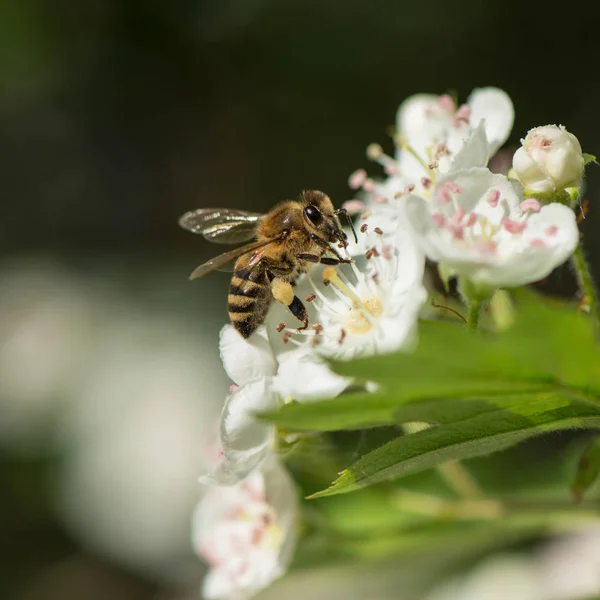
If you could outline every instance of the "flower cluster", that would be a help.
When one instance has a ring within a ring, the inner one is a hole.
[[[510,99],[502,90],[487,88],[473,91],[466,104],[459,105],[449,96],[416,95],[403,103],[398,112],[395,156],[386,155],[377,143],[368,147],[367,156],[383,166],[387,178],[375,182],[362,168],[350,176],[350,188],[362,191],[362,199],[346,202],[346,208],[357,216],[358,241],[345,249],[353,259],[350,265],[314,267],[297,282],[294,292],[307,305],[311,327],[302,330],[284,305],[274,302],[264,324],[247,340],[230,325],[224,326],[220,338],[221,359],[233,383],[222,410],[219,435],[219,459],[213,471],[201,479],[208,487],[194,519],[194,540],[197,551],[211,567],[203,587],[206,598],[247,598],[282,574],[289,561],[295,544],[296,496],[291,479],[276,456],[277,433],[274,427],[256,417],[258,413],[274,411],[287,401],[308,402],[336,397],[355,383],[330,371],[327,359],[350,360],[360,356],[412,350],[417,343],[417,324],[428,294],[424,286],[425,258],[438,263],[443,274],[459,277],[465,288],[487,297],[496,289],[523,285],[545,277],[572,254],[579,241],[573,208],[554,200],[553,193],[578,184],[585,161],[576,138],[561,128],[539,128],[531,131],[514,157],[513,179],[490,170],[487,163],[509,136],[514,116]]]

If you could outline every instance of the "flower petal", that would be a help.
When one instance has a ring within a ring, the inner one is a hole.
[[[243,386],[231,394],[226,401],[221,417],[220,428],[220,441],[222,452],[222,458],[214,471],[202,479],[203,482],[216,482],[222,485],[231,485],[246,476],[261,463],[271,447],[273,432],[272,426],[256,418],[255,414],[262,411],[273,410],[277,408],[277,397],[269,380],[265,379]]]
[[[482,120],[475,129],[464,142],[461,148],[451,161],[449,169],[453,171],[475,167],[484,167],[488,164],[489,158],[489,149],[484,120]]]
[[[277,375],[274,379],[274,387],[281,397],[286,398],[290,397],[300,402],[309,402],[315,400],[337,397],[352,381],[348,378],[342,377],[332,372],[328,366],[312,349],[303,348],[285,353],[279,357],[280,366]]]
[[[513,241],[510,252],[501,253],[494,264],[472,271],[469,275],[493,287],[516,287],[540,280],[547,276],[557,267],[564,263],[573,253],[579,241],[579,233],[574,212],[564,205],[553,203],[542,207],[540,213],[529,216],[527,228],[519,239]]]
[[[244,339],[235,329],[232,325],[227,325],[222,328],[220,335],[220,354],[227,374],[237,385],[242,386],[246,384],[276,374],[276,362],[269,344],[264,327],[260,327],[250,338]]]
[[[479,122],[485,119],[485,128],[490,150],[490,155],[494,154],[506,141],[512,129],[514,118],[514,108],[511,99],[503,90],[493,87],[474,89],[468,99],[468,104],[471,109],[470,121],[473,127],[477,126]]]

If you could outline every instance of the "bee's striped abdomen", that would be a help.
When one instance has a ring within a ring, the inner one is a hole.
[[[236,329],[244,338],[248,338],[264,320],[268,311],[272,298],[264,269],[243,267],[235,270],[230,284],[228,298],[228,309],[231,322]]]

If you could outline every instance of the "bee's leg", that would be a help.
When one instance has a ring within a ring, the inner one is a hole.
[[[291,313],[303,324],[299,329],[307,329],[309,321],[307,312],[305,306],[297,296],[295,296],[292,284],[276,277],[271,280],[270,286],[273,296],[276,300],[287,306]]]
[[[337,258],[326,257],[308,253],[302,253],[295,255],[297,259],[309,262],[315,263],[319,263],[329,265],[337,265],[341,262],[351,262],[349,261]]]
[[[331,253],[338,259],[338,263],[324,263],[327,264],[337,264],[341,263],[346,264],[350,264],[353,260],[343,258],[337,251],[334,247],[325,240],[313,233],[311,233],[311,239],[325,250]]]

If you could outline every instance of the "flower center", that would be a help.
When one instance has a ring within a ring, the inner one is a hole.
[[[323,270],[323,279],[327,285],[331,285],[349,302],[351,306],[350,310],[344,319],[345,326],[348,333],[360,335],[365,334],[372,330],[374,325],[374,320],[382,315],[383,311],[383,307],[379,298],[373,295],[364,300],[345,282],[335,268],[330,267]]]
[[[436,195],[441,210],[431,215],[432,222],[439,229],[448,231],[455,246],[469,246],[483,253],[492,254],[496,252],[499,238],[508,234],[512,236],[521,236],[528,226],[528,220],[531,215],[540,212],[542,206],[535,198],[527,198],[522,201],[519,206],[521,213],[511,218],[505,215],[510,213],[507,201],[502,202],[501,193],[498,189],[490,189],[483,200],[490,208],[497,210],[497,218],[492,221],[489,217],[472,211],[466,214],[463,205],[455,198],[464,191],[456,182],[446,181],[437,188]],[[540,238],[529,239],[529,246],[538,248],[546,246],[546,242]],[[549,236],[555,235],[557,231],[552,231]]]

